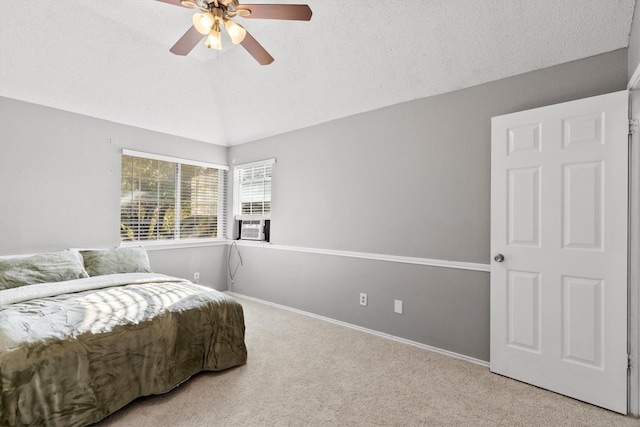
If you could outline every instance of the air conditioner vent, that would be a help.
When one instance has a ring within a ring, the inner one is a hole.
[[[241,233],[240,238],[244,240],[264,240],[264,220],[241,220]]]

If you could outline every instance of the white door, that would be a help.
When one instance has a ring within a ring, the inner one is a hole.
[[[615,93],[492,118],[491,250],[492,257],[491,272],[491,345],[490,368],[494,372],[622,413],[627,413],[627,274],[628,92]]]

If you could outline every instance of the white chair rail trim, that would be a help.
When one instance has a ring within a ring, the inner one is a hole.
[[[259,247],[267,249],[319,254],[325,255],[364,259],[409,264],[476,271],[490,272],[490,265],[486,264],[423,258],[370,253],[313,248],[293,246],[277,245],[264,242],[255,242],[240,240],[235,241],[240,246]],[[234,241],[229,241],[230,245]]]

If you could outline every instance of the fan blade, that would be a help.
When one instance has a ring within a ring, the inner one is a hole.
[[[262,65],[267,65],[272,63],[274,59],[252,35],[248,31],[244,39],[240,44],[249,52],[249,54],[252,56]]]
[[[246,18],[267,19],[298,20],[307,21],[311,20],[312,12],[308,5],[271,4],[267,5],[261,4],[244,4],[237,6],[236,10],[246,10],[250,12],[250,14],[245,16],[242,14],[238,14]]]
[[[199,41],[203,39],[205,36],[198,32],[194,26],[191,27],[174,45],[170,50],[174,54],[183,56],[188,54],[196,45]]]
[[[162,2],[176,6],[182,7],[186,7],[185,6],[181,4],[181,0],[155,0],[161,2]]]

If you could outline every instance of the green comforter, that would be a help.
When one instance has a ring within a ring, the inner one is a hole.
[[[134,273],[92,277],[56,283],[32,285],[0,292],[0,426],[32,425],[79,426],[96,422],[141,396],[167,392],[201,370],[221,370],[245,363],[247,355],[244,340],[244,323],[242,307],[225,294],[172,277],[150,273]]]

